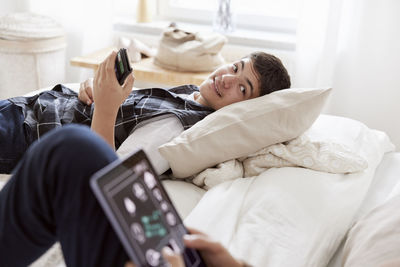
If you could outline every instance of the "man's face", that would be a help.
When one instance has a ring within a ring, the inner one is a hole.
[[[200,86],[200,95],[197,100],[200,103],[216,110],[233,103],[257,97],[260,95],[260,88],[258,76],[254,69],[250,58],[244,58],[231,64],[224,65],[215,70]]]

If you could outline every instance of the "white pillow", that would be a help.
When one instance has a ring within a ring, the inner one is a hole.
[[[143,149],[151,162],[157,174],[162,174],[170,168],[168,162],[158,153],[158,147],[163,144],[170,141],[184,130],[180,121],[174,114],[156,117],[138,125],[135,129],[121,145],[116,152],[119,157],[125,157],[137,149]]]
[[[159,147],[160,153],[169,163],[175,177],[182,178],[193,175],[207,168],[228,160],[241,157],[255,152],[264,147],[293,139],[309,128],[318,116],[331,90],[330,88],[316,88],[310,89],[296,88],[277,91],[267,95],[229,105],[209,115],[171,141]]]

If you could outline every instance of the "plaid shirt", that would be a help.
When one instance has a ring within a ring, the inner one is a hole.
[[[189,94],[199,91],[198,87],[193,85],[185,85],[169,89],[155,88],[136,90],[132,92],[121,106],[118,113],[115,126],[115,144],[117,149],[140,122],[162,115],[169,114],[173,114],[177,116],[186,130],[212,112],[213,110],[198,103],[180,96],[178,94]],[[37,95],[29,97],[17,97],[9,99],[14,104],[21,107],[25,120],[31,129],[32,135],[31,140],[39,139],[42,135],[54,128],[71,123],[78,123],[90,126],[94,109],[94,105],[88,106],[78,99],[78,94],[62,85],[57,85],[52,90],[43,92]]]

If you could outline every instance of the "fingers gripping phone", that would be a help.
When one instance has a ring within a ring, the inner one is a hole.
[[[122,48],[118,51],[117,56],[115,62],[115,71],[117,79],[120,85],[124,85],[123,84],[128,76],[132,71],[132,69],[130,65],[129,60],[127,53],[127,50],[124,48]]]

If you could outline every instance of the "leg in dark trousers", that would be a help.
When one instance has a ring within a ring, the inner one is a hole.
[[[0,266],[25,266],[32,262],[49,249],[55,241],[60,241],[65,260],[67,266],[122,266],[129,259],[90,188],[89,179],[93,173],[117,159],[115,153],[105,141],[83,126],[75,126],[71,125],[53,131],[31,146],[13,172],[13,176],[0,193]]]

